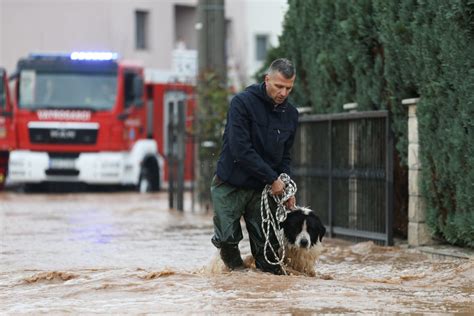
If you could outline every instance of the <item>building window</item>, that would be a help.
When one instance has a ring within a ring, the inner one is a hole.
[[[197,49],[197,39],[196,32],[195,28],[197,15],[197,11],[196,7],[181,5],[175,5],[174,9],[175,11],[175,22],[174,26],[175,42],[175,48],[188,49]]]
[[[263,61],[265,60],[269,45],[269,36],[267,35],[256,35],[256,60],[259,61]]]
[[[148,41],[147,43],[148,35],[148,12],[146,11],[135,11],[135,32],[136,30],[135,45],[136,49],[141,49],[143,50],[148,48]]]

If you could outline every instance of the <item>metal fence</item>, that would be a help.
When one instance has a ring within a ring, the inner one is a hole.
[[[293,154],[293,176],[298,186],[298,204],[310,207],[316,211],[326,226],[330,237],[337,236],[358,240],[371,240],[388,245],[393,245],[392,223],[393,219],[393,140],[390,130],[390,120],[388,111],[362,112],[301,116]]]

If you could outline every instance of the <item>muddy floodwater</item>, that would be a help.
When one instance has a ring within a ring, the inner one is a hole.
[[[189,201],[184,205],[188,210],[183,213],[167,208],[167,193],[141,195],[133,192],[110,193],[35,194],[4,192],[0,194],[1,257],[0,262],[0,313],[9,315],[22,314],[55,314],[72,313],[139,314],[156,313],[189,314],[285,314],[302,315],[314,313],[411,313],[474,314],[474,260],[446,258],[434,259],[413,249],[401,247],[379,247],[370,242],[352,243],[334,239],[323,239],[325,249],[317,265],[317,276],[313,278],[298,276],[275,276],[250,269],[237,272],[216,271],[214,263],[216,252],[210,241],[212,233],[212,214],[191,210]],[[249,254],[249,243],[245,240],[240,244],[243,255]]]

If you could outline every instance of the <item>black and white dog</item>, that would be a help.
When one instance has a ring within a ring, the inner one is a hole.
[[[313,210],[299,206],[287,213],[286,219],[280,225],[280,233],[284,233],[284,244],[279,251],[280,259],[284,254],[283,267],[287,274],[312,276],[316,276],[315,265],[323,249],[322,244],[322,239],[326,232],[326,228]],[[217,262],[215,259],[211,264],[210,272],[226,270],[225,266],[220,257],[216,254]],[[255,269],[255,260],[251,254],[244,259],[244,267]]]
[[[326,232],[326,230],[320,219],[313,210],[302,207],[298,207],[288,213],[285,221],[281,225],[285,239],[285,256],[284,260],[285,268],[291,273],[300,273],[309,276],[316,276],[315,265],[322,251],[322,239]]]

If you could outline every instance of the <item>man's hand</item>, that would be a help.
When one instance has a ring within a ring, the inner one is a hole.
[[[281,195],[284,191],[285,184],[284,183],[280,178],[278,178],[271,184],[272,195]]]
[[[295,209],[296,205],[296,199],[294,195],[290,197],[285,204],[286,208],[290,210],[291,210]]]

